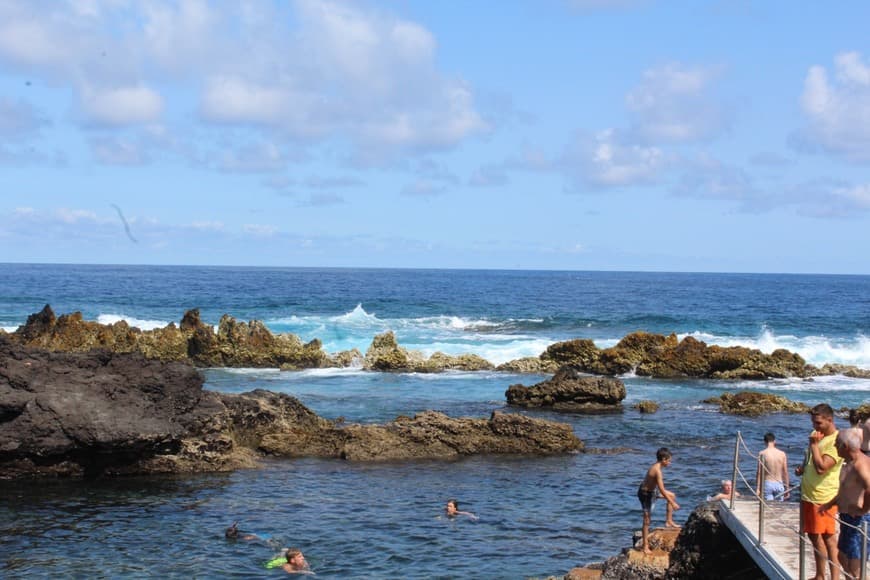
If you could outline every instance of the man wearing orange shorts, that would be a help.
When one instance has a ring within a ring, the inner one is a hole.
[[[816,573],[812,580],[824,580],[826,563],[829,567],[831,580],[838,580],[839,576],[837,545],[837,527],[835,506],[820,514],[819,507],[829,502],[838,495],[839,487],[839,476],[843,461],[836,450],[835,442],[838,432],[834,424],[833,409],[825,403],[814,406],[810,412],[814,431],[809,435],[809,447],[804,464],[795,470],[796,475],[802,475],[801,488],[801,503],[803,530],[809,538],[814,550]]]

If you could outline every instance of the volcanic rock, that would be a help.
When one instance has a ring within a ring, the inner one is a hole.
[[[796,413],[805,413],[809,411],[809,407],[805,403],[794,402],[782,396],[751,391],[742,391],[735,393],[724,393],[718,397],[711,397],[701,402],[718,405],[722,413],[749,416],[759,416],[764,414],[777,412]]]
[[[618,412],[622,410],[621,402],[626,395],[624,382],[613,378],[584,376],[574,366],[563,366],[552,378],[531,387],[526,387],[520,384],[511,385],[505,393],[509,405],[525,407],[546,407],[558,411],[597,413]]]
[[[402,418],[384,425],[345,425],[319,417],[291,396],[261,390],[240,394],[224,394],[203,390],[203,377],[191,364],[150,360],[139,353],[122,354],[99,350],[86,353],[56,353],[17,345],[0,335],[0,477],[84,477],[104,475],[222,471],[255,466],[264,453],[292,457],[307,456],[367,460],[419,458],[447,458],[480,453],[549,454],[582,450],[583,446],[569,425],[496,412],[490,419],[452,418],[436,412],[424,412],[412,419]]]

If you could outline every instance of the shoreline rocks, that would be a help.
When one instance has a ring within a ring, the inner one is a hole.
[[[454,418],[432,411],[421,412],[413,418],[403,417],[382,425],[355,425],[321,418],[291,396],[260,390],[239,394],[227,394],[204,390],[202,374],[186,362],[150,360],[140,353],[114,353],[106,351],[60,353],[19,346],[0,335],[0,478],[77,477],[232,470],[255,466],[263,456],[335,458],[358,461],[453,458],[475,454],[555,454],[583,451],[583,444],[567,424],[496,412],[488,419]]]
[[[578,338],[551,344],[541,355],[513,360],[496,366],[472,352],[456,356],[436,352],[428,357],[400,346],[391,331],[375,336],[365,355],[355,350],[327,354],[318,338],[305,343],[294,334],[274,334],[260,321],[240,322],[225,313],[216,328],[203,322],[197,309],[187,311],[177,327],[173,322],[163,328],[144,331],[120,321],[110,325],[84,320],[80,312],[57,316],[47,304],[41,312],[29,316],[26,323],[11,333],[0,332],[16,343],[61,352],[84,352],[99,349],[120,353],[139,352],[148,358],[166,361],[186,361],[200,367],[265,367],[293,370],[316,368],[358,366],[368,370],[394,372],[423,372],[496,370],[502,372],[549,374],[568,364],[580,372],[603,376],[615,376],[632,372],[639,376],[658,378],[691,378],[737,380],[764,380],[774,378],[802,378],[838,374],[856,378],[870,378],[870,370],[839,364],[809,365],[798,355],[781,348],[767,355],[756,348],[709,346],[691,336],[678,340],[675,334],[666,336],[643,332],[629,333],[613,347],[599,350],[591,340]]]

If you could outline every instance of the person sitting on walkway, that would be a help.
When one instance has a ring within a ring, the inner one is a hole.
[[[786,453],[776,448],[776,442],[775,435],[771,432],[767,432],[763,439],[767,446],[758,456],[757,483],[756,494],[768,501],[774,500],[783,501],[789,497],[789,480],[788,459]]]

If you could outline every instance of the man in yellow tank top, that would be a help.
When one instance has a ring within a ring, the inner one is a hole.
[[[833,409],[828,405],[823,403],[812,408],[810,412],[814,431],[809,435],[809,446],[804,464],[796,469],[795,473],[802,476],[801,487],[801,505],[803,524],[803,530],[807,535],[814,549],[816,569],[814,580],[824,580],[826,563],[829,567],[831,580],[837,580],[839,576],[836,530],[836,507],[821,513],[819,508],[827,503],[837,495],[839,488],[839,475],[843,460],[836,451],[835,441],[838,432],[834,424]]]

